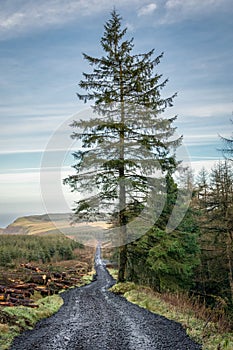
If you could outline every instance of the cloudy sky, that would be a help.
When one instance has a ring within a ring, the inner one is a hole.
[[[0,155],[1,164],[0,177],[0,227],[6,225],[17,216],[50,211],[67,211],[73,199],[66,189],[61,189],[61,179],[71,172],[70,167],[72,160],[68,153],[74,146],[69,137],[71,130],[68,125],[75,117],[79,118],[86,106],[77,100],[76,94],[79,90],[78,84],[83,72],[89,69],[82,57],[82,52],[99,57],[102,53],[99,41],[103,33],[103,26],[109,17],[114,6],[123,18],[123,25],[128,27],[128,37],[134,37],[135,52],[146,52],[154,47],[156,55],[164,51],[164,57],[157,71],[170,79],[163,93],[166,96],[178,91],[174,106],[170,111],[172,115],[178,114],[177,132],[184,135],[184,148],[189,154],[193,169],[197,171],[203,166],[210,167],[213,162],[221,158],[219,134],[226,136],[232,134],[230,120],[233,108],[233,76],[232,71],[233,43],[233,13],[232,0],[157,0],[153,1],[125,0],[1,0],[0,7],[0,115],[1,124]]]

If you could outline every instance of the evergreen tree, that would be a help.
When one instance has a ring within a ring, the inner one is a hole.
[[[209,175],[206,169],[203,167],[199,173],[197,177],[197,187],[198,199],[204,203],[204,205],[207,201],[208,190],[209,184]]]
[[[104,52],[104,56],[97,58],[84,54],[84,58],[93,68],[92,73],[83,73],[84,78],[79,85],[82,89],[86,90],[87,94],[78,94],[79,99],[84,101],[93,100],[94,104],[93,108],[94,114],[89,120],[74,121],[72,127],[76,129],[71,137],[82,141],[82,148],[74,153],[76,174],[68,177],[63,181],[70,185],[72,190],[87,194],[85,198],[76,202],[75,215],[90,218],[94,213],[97,217],[102,212],[108,210],[115,214],[119,236],[119,270],[118,281],[124,281],[127,258],[127,226],[129,219],[129,208],[133,207],[136,211],[145,207],[149,195],[155,186],[153,180],[155,170],[159,168],[166,174],[171,173],[176,168],[175,149],[181,144],[181,139],[171,140],[175,130],[172,124],[177,117],[164,117],[163,113],[167,107],[172,106],[174,95],[165,99],[161,97],[161,89],[167,84],[167,79],[161,81],[162,75],[154,72],[163,55],[153,58],[154,50],[141,54],[133,54],[133,39],[125,39],[127,29],[122,29],[121,18],[118,13],[114,10],[109,21],[105,24],[101,45]]]
[[[223,141],[223,145],[224,145],[222,149],[222,151],[225,156],[231,160],[233,160],[233,134],[232,132],[232,136],[228,138],[224,137],[221,136],[221,140]],[[233,119],[231,119],[232,125],[233,123]]]
[[[148,285],[160,292],[166,291],[189,290],[190,287],[194,285],[193,280],[194,272],[199,263],[199,248],[197,240],[199,232],[194,212],[191,208],[188,209],[183,219],[173,232],[167,233],[166,228],[174,206],[177,201],[177,193],[181,190],[174,181],[171,176],[167,176],[167,196],[165,205],[159,219],[153,227],[142,237],[129,245],[128,252],[129,257],[127,267],[127,276],[129,280],[142,284]]]

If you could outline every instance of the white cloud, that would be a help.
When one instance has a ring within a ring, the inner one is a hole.
[[[218,136],[215,134],[207,134],[197,135],[193,135],[189,134],[191,135],[185,135],[183,143],[187,146],[197,146],[201,148],[201,146],[207,145],[216,144],[218,140]]]
[[[105,12],[110,12],[114,6],[123,13],[122,11],[133,8],[139,8],[138,12],[138,16],[145,16],[153,13],[158,7],[155,1],[144,6],[141,5],[141,0],[115,0],[113,4],[107,0],[42,0],[38,1],[30,0],[10,0],[1,0],[0,27],[0,38],[4,39],[13,36],[17,36],[22,32],[62,25],[74,21],[78,22],[85,17],[102,14]],[[165,6],[165,14],[160,21],[160,23],[173,22],[179,21],[184,18],[192,16],[198,13],[208,13],[214,10],[224,10],[232,8],[232,0],[167,0],[164,5],[164,1],[157,0],[159,7]]]
[[[232,109],[232,103],[213,103],[211,104],[208,100],[206,104],[205,103],[204,105],[202,101],[201,102],[197,101],[196,104],[190,105],[192,104],[184,104],[183,106],[179,106],[179,112],[178,110],[179,118],[185,117],[183,118],[192,117],[198,117],[202,118],[207,117],[205,118],[211,117],[224,115],[222,116],[230,116]]]
[[[24,21],[25,15],[25,14],[18,12],[20,13],[15,13],[8,17],[4,19],[0,25],[3,29],[9,29],[18,25]]]
[[[191,167],[193,171],[195,176],[199,174],[199,173],[204,167],[209,173],[211,170],[218,161],[218,159],[209,159],[211,158],[200,159],[198,156],[199,160],[191,162]]]
[[[138,10],[138,16],[141,17],[139,16],[144,16],[152,14],[157,8],[157,5],[155,3],[151,3],[147,5],[142,7]]]
[[[43,117],[50,118],[55,118],[60,119],[65,117],[63,116],[69,117],[71,113],[73,114],[79,112],[79,105],[75,105],[70,103],[58,103],[54,104],[43,104],[23,105],[19,104],[15,105],[8,105],[0,104],[0,114],[8,117],[15,116],[31,117],[31,120],[42,120]]]
[[[11,208],[11,212],[25,211],[25,216],[30,211],[38,210],[43,213],[47,210],[54,211],[69,211],[77,195],[78,194],[71,193],[69,187],[62,184],[63,179],[72,173],[72,168],[63,167],[59,168],[43,169],[43,180],[47,183],[41,183],[41,169],[37,168],[33,169],[20,169],[19,173],[15,168],[12,172],[0,174],[0,190],[1,196],[0,205],[1,213],[5,213],[9,212],[9,208]],[[45,194],[43,190],[48,189]]]
[[[230,2],[227,0],[204,0],[206,1],[200,0],[185,0],[187,1],[181,0],[168,0],[165,5],[167,9],[172,10],[176,9],[180,9],[185,12],[196,11],[200,11],[204,8],[205,9],[206,8],[213,9],[228,3]]]
[[[0,28],[4,30],[12,30],[16,28],[23,30],[27,27],[41,27],[45,25],[51,25],[63,23],[74,18],[81,14],[84,15],[89,13],[88,9],[94,8],[89,5],[94,5],[95,1],[88,2],[81,0],[77,1],[69,0],[71,1],[57,0],[44,0],[37,2],[30,0],[25,0],[21,2],[21,8],[17,11],[14,6],[17,1],[11,1],[11,5],[9,5],[5,12],[2,12],[1,17]]]
[[[132,23],[128,22],[127,22],[125,26],[129,32],[133,32],[135,29],[134,25]]]
[[[78,21],[84,17],[97,14],[101,14],[105,11],[111,11],[114,5],[118,8],[125,8],[131,6],[136,6],[140,4],[140,0],[116,0],[113,5],[107,0],[42,0],[38,1],[30,0],[22,0],[19,7],[17,0],[3,0],[5,6],[2,6],[2,10],[0,16],[0,34],[16,36],[20,33],[31,29],[49,27],[71,22],[75,20]]]
[[[199,14],[203,15],[204,14],[208,14],[216,11],[232,10],[232,4],[231,0],[204,0],[206,1],[200,0],[167,0],[165,4],[166,14],[161,21],[164,23],[182,21],[180,20],[191,18]]]

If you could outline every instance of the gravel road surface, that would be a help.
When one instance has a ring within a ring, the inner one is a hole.
[[[126,301],[125,299],[108,291],[108,288],[114,284],[113,280],[106,270],[100,255],[100,249],[98,246],[95,258],[97,279],[89,285],[84,287],[72,289],[61,294],[64,300],[64,304],[56,314],[49,318],[38,322],[34,330],[24,332],[21,336],[17,337],[10,349],[13,350],[153,350],[164,350],[168,349],[173,350],[200,350],[201,346],[192,341],[186,334],[184,330],[180,324],[150,312]]]

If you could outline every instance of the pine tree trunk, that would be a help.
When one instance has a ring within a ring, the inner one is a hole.
[[[125,280],[125,273],[127,261],[127,245],[124,245],[119,248],[119,263],[118,278],[118,282],[124,282]]]
[[[232,247],[232,240],[230,234],[228,234],[226,249],[226,253],[228,262],[228,278],[231,294],[231,300],[233,303],[233,274],[232,259],[232,255],[231,251]]]
[[[119,151],[119,158],[122,162],[119,167],[119,215],[120,237],[119,262],[118,282],[125,282],[125,275],[127,260],[127,239],[126,216],[125,212],[126,204],[126,198],[125,175],[125,167],[124,163],[125,159],[125,116],[124,97],[123,84],[122,67],[120,63],[120,92],[121,114],[121,127],[119,135],[120,146]]]
[[[121,184],[120,182],[120,211],[119,215],[120,233],[120,241],[119,256],[119,260],[118,269],[119,267],[118,274],[118,282],[124,282],[125,280],[125,275],[127,260],[127,229],[126,225],[125,208],[126,201],[125,200],[125,185],[123,181]]]

